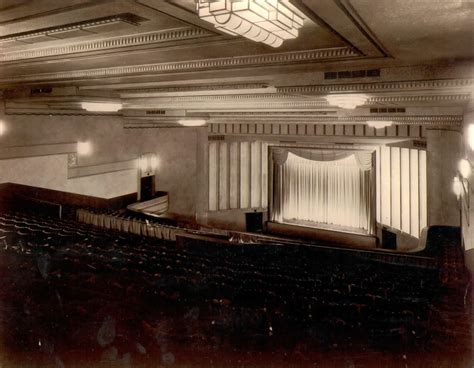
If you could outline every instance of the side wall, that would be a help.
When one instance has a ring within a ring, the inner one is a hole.
[[[472,168],[470,177],[468,179],[468,187],[469,193],[468,197],[464,199],[464,203],[462,207],[462,231],[465,250],[465,259],[466,265],[474,276],[474,151],[469,146],[467,140],[467,133],[469,125],[474,125],[474,106],[472,103],[464,116],[463,137],[465,138],[464,142],[464,151],[463,149],[464,156],[470,163]]]
[[[5,115],[0,112],[0,119],[4,125],[4,132],[0,137],[0,154],[19,146],[36,147],[40,151],[57,144],[74,143],[81,141],[91,142],[92,151],[90,155],[77,155],[76,166],[86,172],[92,167],[100,165],[100,170],[93,175],[68,178],[68,154],[46,155],[37,152],[33,157],[18,157],[0,156],[0,183],[10,182],[28,185],[103,198],[109,198],[132,193],[137,191],[137,183],[136,170],[129,166],[117,169],[117,163],[129,162],[136,159],[141,153],[152,152],[158,154],[159,166],[156,172],[157,178],[157,190],[168,191],[170,195],[170,212],[194,219],[196,211],[198,161],[197,157],[199,142],[202,137],[200,131],[206,128],[124,129],[122,116],[47,116]]]

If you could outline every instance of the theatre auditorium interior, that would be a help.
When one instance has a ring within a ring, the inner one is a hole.
[[[0,366],[5,367],[387,367],[473,367],[472,276],[474,269],[474,1],[463,0],[0,0]]]

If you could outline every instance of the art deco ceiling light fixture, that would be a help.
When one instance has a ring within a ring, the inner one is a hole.
[[[338,95],[330,95],[326,96],[326,99],[329,104],[333,106],[337,106],[341,108],[348,109],[353,109],[361,105],[365,104],[368,99],[368,96],[361,94],[340,94]]]
[[[216,29],[235,36],[240,35],[256,42],[261,42],[273,47],[278,47],[282,44],[284,40],[297,38],[298,34],[298,30],[303,26],[303,15],[295,9],[287,0],[196,0],[198,16],[202,19],[214,25]]]

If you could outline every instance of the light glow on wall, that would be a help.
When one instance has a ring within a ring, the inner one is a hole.
[[[368,96],[363,94],[341,94],[337,95],[335,94],[326,96],[326,100],[330,105],[335,106],[346,109],[353,109],[366,103]]]
[[[6,124],[2,121],[0,121],[0,136],[4,134],[5,134],[6,130]]]
[[[88,111],[95,112],[116,112],[122,109],[122,107],[123,107],[121,103],[99,102],[82,102],[81,105],[82,108]]]
[[[472,150],[474,150],[474,124],[470,124],[468,127],[467,132],[467,142],[471,149]]]
[[[78,142],[77,145],[77,153],[80,155],[90,155],[92,152],[92,144],[88,141],[84,141],[82,142]]]
[[[456,176],[455,178],[454,176],[452,188],[455,195],[459,198],[462,192],[462,185],[458,177]]]
[[[159,161],[156,155],[152,155],[154,156],[151,156],[150,161],[150,165],[152,169],[152,170],[156,170],[158,168],[159,162]]]
[[[148,161],[146,156],[141,156],[139,160],[139,167],[142,172],[143,172],[147,171],[148,165]]]

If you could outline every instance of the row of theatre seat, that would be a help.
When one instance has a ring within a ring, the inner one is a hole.
[[[199,236],[179,235],[177,242],[160,239],[152,239],[113,231],[109,232],[81,223],[14,213],[0,215],[0,242],[5,250],[36,257],[36,265],[43,278],[53,282],[78,288],[87,288],[91,283],[91,274],[106,273],[117,276],[113,287],[104,286],[103,291],[128,297],[135,293],[146,295],[170,302],[177,302],[192,306],[210,305],[236,313],[243,308],[250,308],[255,311],[274,310],[282,321],[294,321],[335,325],[345,329],[370,332],[374,335],[401,334],[411,331],[420,337],[430,320],[431,307],[440,290],[438,270],[386,264],[360,257],[356,253],[335,249],[268,244],[238,245],[210,240],[206,242],[198,241]]]

